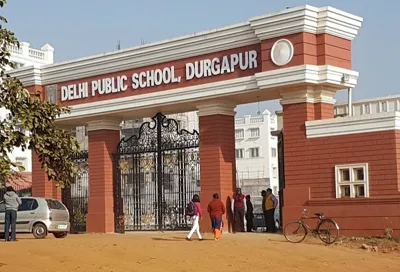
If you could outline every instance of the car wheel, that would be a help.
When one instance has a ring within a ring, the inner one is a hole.
[[[33,234],[36,239],[42,239],[46,238],[47,234],[47,227],[42,223],[38,223],[33,226]]]
[[[57,238],[64,238],[69,234],[66,232],[59,232],[57,233],[53,233],[54,237]]]

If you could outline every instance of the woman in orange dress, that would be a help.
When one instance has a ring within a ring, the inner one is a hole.
[[[219,198],[219,196],[216,192],[213,196],[213,200],[209,203],[207,210],[210,215],[211,223],[214,236],[214,237],[217,242],[220,238],[222,233],[223,223],[222,217],[225,212],[225,207],[223,203]]]

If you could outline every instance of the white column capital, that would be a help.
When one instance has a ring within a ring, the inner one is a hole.
[[[101,120],[90,121],[86,124],[88,124],[88,131],[107,130],[120,130],[121,128],[120,123],[121,125],[121,121],[120,120],[116,120],[105,119]]]
[[[288,90],[283,91],[280,93],[282,98],[279,103],[282,105],[302,103],[321,103],[334,104],[337,102],[334,98],[337,90],[334,88],[323,86],[304,86],[304,87]]]
[[[197,107],[198,111],[198,116],[220,115],[224,115],[235,116],[236,112],[235,110],[236,106],[236,104],[228,101],[220,101],[216,101],[210,102],[198,105]]]

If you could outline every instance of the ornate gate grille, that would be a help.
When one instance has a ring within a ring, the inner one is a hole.
[[[114,155],[114,186],[115,230],[120,233],[133,230],[171,230],[186,229],[188,224],[184,215],[185,207],[195,193],[199,193],[200,187],[199,140],[199,135],[197,131],[190,132],[184,129],[179,130],[177,121],[166,117],[160,113],[153,117],[151,122],[146,122],[141,125],[138,136],[134,135],[127,139],[122,139],[118,147],[118,153]]]
[[[88,151],[82,151],[78,153],[73,155],[73,160],[77,163],[79,168],[78,173],[75,179],[75,183],[68,188],[64,188],[62,191],[62,201],[66,206],[69,211],[70,215],[71,229],[71,233],[78,233],[86,231],[86,215],[88,210],[89,190],[89,179],[88,156]]]

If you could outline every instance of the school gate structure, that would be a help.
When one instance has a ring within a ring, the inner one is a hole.
[[[39,91],[45,100],[71,107],[71,113],[60,117],[56,123],[67,129],[83,125],[88,125],[88,159],[90,194],[85,228],[89,232],[115,232],[122,223],[124,200],[114,183],[121,177],[121,167],[114,167],[116,156],[127,155],[125,162],[132,181],[138,183],[165,182],[165,163],[168,154],[175,157],[167,160],[185,164],[182,158],[199,146],[200,176],[200,196],[204,210],[213,193],[218,192],[225,202],[232,194],[236,185],[234,123],[235,107],[240,104],[279,98],[283,108],[284,180],[280,189],[283,193],[282,205],[283,223],[299,218],[303,207],[314,213],[321,211],[338,221],[343,235],[384,234],[386,228],[398,235],[400,230],[400,166],[399,113],[381,113],[364,117],[349,116],[334,119],[334,96],[338,90],[355,87],[359,74],[352,69],[351,46],[362,24],[362,18],[331,7],[300,6],[250,19],[248,22],[104,54],[40,67],[31,66],[12,71],[11,76],[17,76],[30,91]],[[120,151],[120,122],[125,120],[197,110],[199,121],[199,141],[187,142],[196,132],[180,132],[173,128],[169,138],[162,136],[170,121],[155,118],[163,125],[148,124],[147,130],[157,127],[156,133],[144,140],[149,146],[143,146],[138,139],[130,139],[132,151]],[[33,161],[33,196],[62,198],[60,192],[48,181],[35,155]],[[153,185],[153,189],[147,192],[156,204],[153,216],[157,226],[162,228],[161,202],[166,201],[165,186]],[[187,183],[189,178],[184,166],[175,167],[174,173]],[[152,169],[151,179],[146,180],[144,160]],[[202,223],[204,231],[210,228],[206,215]],[[143,214],[136,209],[133,221]],[[182,197],[185,193],[183,189],[177,192]]]

